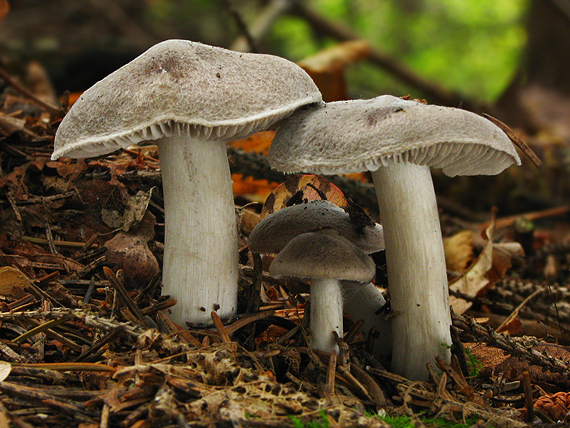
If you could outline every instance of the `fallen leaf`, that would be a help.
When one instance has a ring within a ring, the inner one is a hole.
[[[234,141],[229,143],[229,145],[235,148],[243,150],[249,152],[254,152],[266,155],[268,154],[271,143],[275,135],[275,131],[262,131],[254,134],[244,139]]]
[[[146,211],[144,218],[131,230],[127,232],[123,231],[118,232],[113,238],[107,241],[105,245],[108,249],[106,254],[107,260],[116,264],[115,270],[122,269],[124,274],[125,286],[129,289],[146,286],[150,281],[160,270],[158,262],[152,251],[149,249],[148,243],[154,236],[154,227],[156,223],[156,219],[150,211]]]
[[[306,71],[311,77],[323,95],[323,99],[328,102],[348,99],[345,78],[345,68],[349,65],[367,58],[370,53],[370,47],[367,41],[361,40],[353,40],[337,44],[330,48],[323,50],[312,56],[298,62],[298,65]]]
[[[446,265],[448,271],[459,273],[463,273],[466,269],[469,263],[473,261],[473,243],[472,232],[468,230],[464,230],[443,239]]]
[[[11,371],[12,366],[9,362],[0,361],[0,382],[4,381],[9,375]]]
[[[22,298],[26,293],[26,289],[31,286],[29,279],[18,269],[11,266],[5,266],[0,268],[0,295],[14,299]]]
[[[509,269],[511,265],[510,261],[513,256],[524,254],[521,244],[515,242],[494,244],[492,240],[494,227],[494,222],[484,231],[487,239],[482,251],[472,265],[462,275],[451,282],[448,289],[455,291],[471,297],[475,297],[485,290],[498,280],[503,277],[505,272]],[[455,296],[450,296],[450,303],[454,311],[459,314],[463,314],[472,306],[472,302],[466,300]]]
[[[341,207],[347,207],[347,202],[341,190],[323,177],[316,175],[299,175],[291,178],[282,183],[273,190],[266,200],[261,212],[261,218],[262,218],[282,208],[302,202],[306,200],[322,199],[327,200]]]

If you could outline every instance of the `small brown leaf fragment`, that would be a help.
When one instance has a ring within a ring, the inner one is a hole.
[[[346,81],[344,76],[346,67],[356,62],[366,59],[370,54],[370,47],[367,41],[361,40],[351,40],[336,45],[330,48],[323,50],[312,56],[302,60],[297,64],[301,67],[311,76],[322,93],[324,101],[337,101],[347,99]]]
[[[267,198],[262,209],[260,218],[262,218],[282,208],[300,203],[307,200],[322,199],[327,200],[343,208],[347,206],[347,201],[340,189],[321,176],[308,174],[295,176],[278,185]]]
[[[473,243],[472,232],[468,230],[464,230],[443,239],[446,264],[447,269],[452,272],[463,273],[469,264],[473,259]]]
[[[13,299],[18,299],[26,295],[26,289],[31,286],[29,279],[18,269],[11,266],[5,266],[0,268],[0,295],[6,297]]]

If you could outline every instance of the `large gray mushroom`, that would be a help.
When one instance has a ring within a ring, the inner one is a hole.
[[[430,167],[439,168],[448,176],[481,174],[486,175],[497,174],[520,160],[509,138],[495,125],[478,115],[459,109],[436,106],[390,96],[382,96],[372,99],[330,103],[323,106],[303,109],[280,125],[271,147],[269,161],[273,167],[289,173],[306,172],[325,174],[371,171],[377,195],[384,234],[391,305],[394,315],[392,322],[393,344],[392,370],[409,378],[421,380],[427,378],[426,362],[432,362],[437,354],[449,360],[451,343],[450,328],[451,322],[446,271],[441,232]]]
[[[269,127],[304,105],[322,102],[320,93],[308,75],[292,62],[275,56],[240,53],[183,40],[168,40],[154,46],[86,91],[67,113],[56,134],[53,158],[66,157],[80,158],[102,155],[137,143],[153,140],[159,147],[165,207],[165,248],[163,274],[164,292],[179,300],[172,310],[172,319],[179,323],[210,323],[210,311],[217,310],[220,317],[224,318],[236,313],[237,305],[238,250],[233,198],[225,141],[242,138]]]

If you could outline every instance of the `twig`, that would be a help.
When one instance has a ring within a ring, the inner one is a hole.
[[[501,324],[500,326],[496,328],[495,332],[500,333],[506,330],[509,324],[516,318],[523,307],[536,296],[543,293],[546,290],[542,289],[537,290],[529,296],[524,299],[511,313]]]
[[[142,325],[147,325],[144,317],[139,308],[134,302],[126,290],[123,285],[118,279],[110,268],[104,266],[103,270],[107,278],[110,282],[113,287],[117,292],[130,311],[137,319]]]
[[[485,113],[481,114],[492,122],[505,132],[505,133],[509,138],[527,157],[531,162],[534,165],[538,168],[542,163],[538,157],[526,143],[508,126],[501,121]]]
[[[249,38],[244,37],[240,37],[231,45],[231,49],[236,51],[245,52],[247,51],[247,44],[251,45],[250,39],[254,42],[254,46],[259,43],[271,28],[278,17],[285,13],[291,6],[291,0],[272,0],[261,10],[256,19],[249,27]]]
[[[54,242],[54,240],[52,232],[51,227],[48,222],[44,223],[45,232],[49,249],[51,254],[58,254],[58,252]]]
[[[417,75],[402,63],[377,49],[372,49],[370,53],[369,60],[378,65],[402,81],[422,91],[431,101],[450,106],[456,106],[461,105],[466,106],[471,110],[483,111],[481,110],[493,111],[492,106],[488,105],[481,101],[476,101],[466,100],[465,96],[450,91]],[[307,6],[305,2],[296,0],[292,9],[291,13],[307,21],[316,30],[342,41],[356,40],[361,38],[351,30],[336,23],[332,22],[320,15],[315,11]]]
[[[220,337],[223,343],[232,343],[232,341],[228,332],[226,328],[223,324],[220,318],[215,311],[211,311],[211,317],[217,330]]]
[[[534,419],[534,409],[531,379],[529,373],[526,369],[522,374],[523,380],[523,386],[524,390],[525,402],[527,410],[526,417],[526,422],[531,423]]]
[[[557,358],[551,356],[544,352],[539,351],[528,345],[520,343],[512,337],[497,333],[489,327],[485,327],[479,324],[473,319],[453,313],[453,325],[470,334],[479,341],[482,341],[503,350],[512,355],[528,360],[530,364],[538,365],[567,377],[570,372],[570,364]]]
[[[528,213],[523,213],[516,215],[507,217],[499,218],[495,220],[495,230],[502,228],[511,226],[518,218],[523,217],[530,221],[565,214],[570,212],[570,204],[561,206],[545,210],[532,212]],[[477,227],[481,229],[486,229],[492,222],[484,222],[477,224]]]
[[[337,364],[337,351],[333,350],[330,355],[327,369],[326,382],[326,390],[327,396],[331,397],[335,391],[335,375]]]
[[[242,318],[225,327],[227,333],[231,335],[238,330],[251,323],[271,316],[275,313],[275,310],[267,310],[269,311],[258,312]]]
[[[41,100],[32,93],[25,88],[20,85],[4,70],[0,67],[0,78],[2,79],[9,85],[26,97],[43,108],[51,114],[55,116],[64,116],[61,110]]]
[[[232,17],[236,24],[238,29],[246,39],[249,46],[249,52],[255,53],[259,53],[257,42],[252,35],[248,27],[243,18],[239,12],[232,3],[231,0],[222,0],[231,17]]]

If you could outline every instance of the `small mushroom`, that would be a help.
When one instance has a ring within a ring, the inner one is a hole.
[[[412,379],[423,380],[428,376],[426,365],[438,355],[449,361],[451,340],[450,329],[451,322],[446,271],[441,232],[434,190],[429,168],[441,168],[445,175],[495,175],[520,160],[509,138],[495,125],[478,115],[459,109],[436,106],[390,96],[381,96],[373,99],[329,103],[315,108],[307,107],[282,123],[272,143],[269,155],[269,164],[282,171],[291,173],[299,171],[324,174],[371,171],[377,195],[385,239],[389,289],[394,316],[392,320],[393,346],[392,371]]]
[[[334,331],[342,338],[343,332],[342,289],[342,280],[360,283],[370,283],[375,277],[375,265],[372,259],[350,241],[334,230],[330,229],[322,229],[317,231],[302,234],[292,239],[274,259],[269,268],[269,273],[275,277],[285,276],[310,280],[310,332],[311,348],[329,352],[338,349],[333,333]]]
[[[263,254],[277,254],[288,244],[291,239],[303,233],[313,231],[318,228],[329,228],[333,229],[355,244],[364,252],[368,254],[384,249],[384,244],[382,226],[373,222],[368,226],[360,227],[351,221],[349,214],[341,208],[329,201],[317,199],[283,208],[262,219],[255,227],[250,234],[248,242],[249,249],[253,252]]]
[[[250,233],[248,244],[250,251],[261,254],[278,254],[294,238],[302,234],[320,229],[332,229],[353,243],[362,251],[367,254],[383,250],[384,243],[382,226],[370,220],[362,224],[354,222],[345,210],[327,200],[311,200],[303,203],[283,208],[274,212],[261,220]],[[383,321],[376,313],[385,303],[382,293],[373,283],[363,284],[351,282],[343,282],[343,300],[340,307],[354,320],[363,319],[362,331],[366,333],[373,327],[381,330],[382,338],[374,342],[374,355],[386,357],[391,351],[391,332],[385,332],[390,327],[388,322]]]
[[[210,312],[217,309],[220,317],[225,318],[235,314],[237,306],[238,250],[233,197],[225,141],[245,137],[268,127],[306,104],[322,102],[320,93],[308,75],[294,63],[275,56],[241,53],[184,40],[170,40],[157,44],[86,91],[72,107],[61,123],[55,137],[55,148],[52,158],[100,156],[136,143],[155,140],[159,148],[165,209],[165,248],[163,274],[163,293],[171,295],[179,301],[172,309],[171,318],[178,323],[211,323]]]

